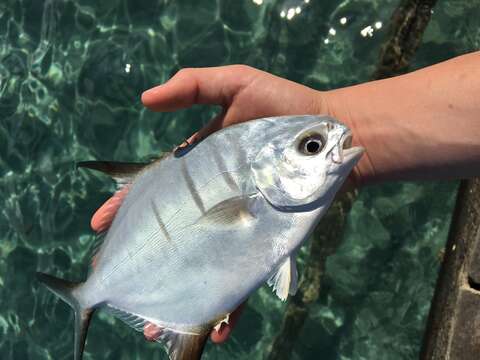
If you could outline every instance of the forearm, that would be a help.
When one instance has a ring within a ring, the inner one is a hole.
[[[357,167],[357,178],[363,184],[387,180],[453,179],[480,176],[480,52],[463,56],[408,74],[393,78],[335,90],[323,94],[325,107],[331,115],[348,124],[353,129],[355,141],[366,148],[366,154]]]

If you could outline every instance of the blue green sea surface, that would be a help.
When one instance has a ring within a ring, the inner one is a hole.
[[[367,81],[373,73],[390,18],[399,0],[0,0],[0,359],[71,359],[73,346],[73,315],[70,309],[35,281],[36,270],[73,280],[83,279],[87,272],[90,250],[95,238],[88,225],[93,212],[114,191],[114,183],[102,176],[75,169],[75,161],[98,159],[138,161],[171,149],[212,117],[219,109],[203,106],[173,113],[155,113],[145,110],[140,103],[140,92],[166,80],[181,68],[244,63],[321,90]],[[320,298],[313,307],[291,358],[333,360],[416,359],[418,355],[454,204],[457,182],[427,183],[394,183],[362,189],[353,207],[339,250],[329,258]],[[480,48],[480,4],[466,0],[439,0],[412,67],[426,66]],[[266,286],[253,295],[231,339],[224,346],[207,345],[205,359],[262,359],[280,328],[285,307]],[[106,313],[98,312],[92,321],[84,359],[167,359],[160,345],[146,342],[141,335]]]

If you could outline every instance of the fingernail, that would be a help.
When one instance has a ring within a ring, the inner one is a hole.
[[[163,85],[164,84],[153,87],[147,90],[142,93],[142,97],[145,96],[149,96],[154,94],[158,92],[158,91]]]
[[[192,144],[201,140],[201,138],[198,133],[198,132],[194,134],[186,140],[189,144]]]

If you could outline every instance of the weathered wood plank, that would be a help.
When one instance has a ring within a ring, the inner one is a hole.
[[[480,290],[479,273],[480,261],[480,179],[475,179],[462,182],[459,192],[443,262],[430,312],[421,355],[421,360],[435,360],[478,359],[480,355]]]

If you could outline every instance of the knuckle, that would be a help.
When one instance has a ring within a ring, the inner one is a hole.
[[[180,77],[189,76],[192,72],[195,69],[191,68],[181,68],[175,75],[176,77]]]
[[[231,65],[232,69],[232,70],[246,74],[256,71],[256,69],[248,65],[240,64],[234,64],[236,65]]]

